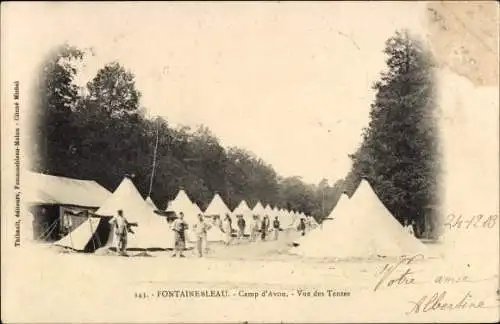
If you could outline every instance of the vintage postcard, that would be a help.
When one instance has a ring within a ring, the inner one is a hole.
[[[499,11],[497,2],[429,2],[15,2],[1,3],[1,321],[7,323],[245,323],[498,322],[500,318],[499,250]]]

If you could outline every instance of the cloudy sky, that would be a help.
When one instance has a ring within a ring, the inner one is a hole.
[[[21,69],[28,75],[50,48],[65,41],[83,48],[92,47],[96,56],[88,58],[77,81],[83,85],[106,63],[117,60],[136,75],[137,86],[143,95],[141,103],[151,116],[165,116],[171,124],[208,125],[226,147],[236,145],[252,151],[274,166],[278,173],[286,176],[299,175],[309,182],[317,182],[324,177],[333,181],[345,175],[351,166],[347,154],[352,153],[359,143],[362,128],[367,125],[369,108],[374,95],[370,88],[384,66],[383,43],[397,29],[406,27],[420,34],[423,25],[422,4],[412,3],[177,3],[140,4],[128,2],[119,4],[87,3],[16,4],[10,8],[17,18],[7,22],[15,28],[17,39],[25,38],[31,41],[12,41],[15,52],[22,53],[27,65]]]

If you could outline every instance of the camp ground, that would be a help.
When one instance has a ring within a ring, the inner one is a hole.
[[[204,212],[191,199],[185,189],[180,188],[172,200],[168,201],[164,211],[159,210],[149,195],[145,200],[131,178],[126,176],[112,193],[92,181],[58,177],[31,173],[31,177],[40,181],[44,186],[30,192],[28,198],[30,211],[29,237],[24,239],[29,242],[47,242],[76,252],[97,253],[107,250],[116,251],[116,238],[110,222],[120,209],[132,226],[126,248],[130,251],[151,251],[172,250],[176,244],[171,224],[182,213],[187,224],[186,236],[187,248],[192,248],[196,238],[193,229],[200,214],[210,226],[207,232],[207,241],[216,245],[211,250],[225,249],[218,243],[227,241],[221,225],[217,220],[229,215],[231,219],[234,240],[239,217],[245,220],[245,241],[237,240],[238,245],[245,244],[252,245],[259,243],[251,240],[252,229],[255,225],[254,216],[257,216],[257,232],[261,232],[260,224],[266,214],[271,221],[277,217],[280,222],[281,242],[289,246],[287,254],[310,258],[341,259],[345,258],[366,259],[394,257],[416,254],[427,254],[427,247],[413,235],[408,233],[382,203],[367,180],[361,181],[351,197],[341,194],[335,207],[320,222],[303,211],[290,211],[257,202],[252,210],[243,199],[232,212],[219,193],[215,193]],[[56,194],[62,188],[80,190],[87,200]],[[305,225],[304,233],[299,227]]]

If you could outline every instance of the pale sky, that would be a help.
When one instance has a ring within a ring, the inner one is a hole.
[[[17,27],[16,35],[31,40],[12,45],[33,65],[53,46],[65,42],[84,48],[92,47],[96,56],[89,57],[77,82],[84,84],[105,64],[115,59],[135,74],[137,87],[142,93],[142,104],[151,116],[162,115],[172,124],[207,125],[225,146],[238,146],[252,151],[272,165],[279,174],[285,176],[300,175],[306,181],[316,183],[324,177],[332,181],[345,176],[351,166],[347,155],[354,152],[359,142],[362,128],[367,125],[370,106],[374,95],[370,87],[384,67],[383,42],[401,27],[420,33],[423,25],[421,3],[154,3],[142,4],[130,3],[84,3],[18,4],[9,8],[18,11],[18,19],[8,22]],[[29,28],[24,22],[30,20]]]

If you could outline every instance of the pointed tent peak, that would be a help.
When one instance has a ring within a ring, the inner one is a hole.
[[[169,201],[166,211],[174,211],[179,212],[179,210],[181,210],[185,209],[189,210],[191,205],[193,204],[193,202],[185,190],[180,188],[177,194],[174,199],[174,200]]]
[[[143,199],[139,192],[129,177],[125,177],[117,188],[112,194],[96,212],[97,215],[106,216],[115,216],[118,210],[122,210],[127,218],[132,221],[143,215],[147,215],[152,210]]]
[[[255,208],[262,208],[263,209],[264,208],[261,202],[259,200],[254,207]]]
[[[185,200],[187,197],[187,200],[191,201],[191,200],[187,194],[183,187],[179,187],[179,190],[177,194],[174,199],[175,200]]]
[[[252,210],[253,214],[260,215],[264,214],[265,212],[264,208],[261,202],[259,201],[258,201]]]
[[[358,187],[354,193],[350,200],[354,202],[352,203],[358,202],[375,204],[376,205],[381,204],[385,207],[385,206],[380,200],[373,188],[367,180],[363,179],[362,179]]]
[[[249,208],[249,207],[246,201],[244,200],[242,200],[239,205],[242,206],[247,207],[245,208]]]
[[[244,200],[242,200],[234,210],[234,212],[244,211],[251,210],[248,205],[246,201]]]
[[[208,216],[213,215],[220,215],[231,214],[231,211],[224,202],[220,195],[216,192],[212,200],[207,208],[204,214]]]
[[[249,207],[245,200],[242,200],[239,205],[235,208],[232,214],[232,217],[233,221],[237,221],[237,217],[241,215],[246,222],[250,222],[252,218],[253,214],[251,209]]]

